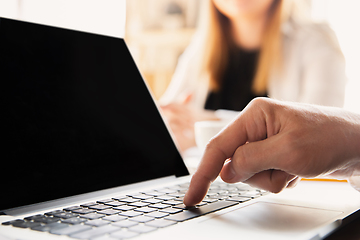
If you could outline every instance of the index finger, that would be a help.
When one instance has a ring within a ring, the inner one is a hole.
[[[184,198],[184,204],[187,206],[193,206],[200,202],[204,197],[209,189],[210,185],[216,178],[219,174],[224,164],[224,162],[227,158],[225,153],[218,149],[214,148],[208,147],[197,170],[193,176],[191,180],[189,188]]]
[[[188,190],[184,198],[184,204],[188,206],[193,206],[198,203],[203,199],[207,192],[211,183],[215,180],[221,171],[225,161],[232,156],[237,148],[242,145],[246,143],[248,138],[245,128],[240,122],[234,122],[224,129],[214,138],[210,141],[208,145],[196,172],[195,172],[193,176]],[[238,120],[242,120],[240,115]]]
[[[203,199],[207,192],[211,183],[215,180],[221,171],[225,161],[232,156],[238,147],[243,145],[248,141],[255,141],[264,139],[267,135],[267,130],[266,117],[262,109],[255,104],[249,104],[238,116],[237,118],[224,129],[214,138],[210,141],[202,158],[197,170],[193,176],[188,190],[184,198],[184,204],[188,206],[193,206],[200,202]]]

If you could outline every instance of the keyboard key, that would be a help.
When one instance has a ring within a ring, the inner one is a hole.
[[[136,232],[134,232],[121,230],[110,234],[111,237],[115,237],[117,239],[125,239],[132,238],[140,234]]]
[[[175,187],[170,187],[168,188],[176,191],[178,192],[181,191],[187,191],[188,189],[188,187],[187,187],[173,186]]]
[[[138,225],[133,227],[132,227],[128,229],[130,231],[140,233],[146,233],[151,232],[156,230],[157,228],[147,226],[143,225]]]
[[[229,192],[235,192],[239,190],[235,187],[228,187],[226,190]]]
[[[76,217],[79,215],[77,214],[76,214],[68,212],[61,212],[63,213],[54,214],[54,218],[55,217],[64,219]]]
[[[204,202],[201,202],[195,206],[199,207],[202,206],[203,206],[209,203]],[[176,207],[175,205],[174,207]]]
[[[110,216],[104,217],[103,220],[111,221],[112,222],[116,222],[121,221],[127,219],[127,217],[125,217],[117,215],[112,215]]]
[[[22,221],[23,222],[18,221],[20,222],[14,222],[12,225],[12,226],[22,228],[30,228],[42,225],[38,222]]]
[[[85,231],[91,229],[91,226],[83,225],[79,225],[81,224],[73,226],[72,226],[64,228],[56,229],[54,229],[50,230],[50,233],[58,235],[68,235],[83,231]]]
[[[18,220],[6,221],[8,222],[3,222],[2,225],[8,226],[13,224],[16,223],[24,222],[24,220],[22,219],[16,219]]]
[[[265,195],[270,193],[269,192],[261,189],[259,190],[257,191],[259,191],[261,195]]]
[[[110,209],[105,209],[107,210],[98,211],[99,214],[110,215],[112,215],[120,213],[122,211]]]
[[[37,226],[35,227],[31,227],[32,231],[33,230],[44,232],[49,232],[51,230],[59,229],[67,227],[69,227],[69,225],[67,224],[61,223],[55,222],[57,223],[52,223],[44,225]]]
[[[254,188],[248,185],[240,183],[236,184],[233,184],[234,188],[235,187],[239,190],[254,190]]]
[[[252,199],[253,198],[248,197],[238,196],[234,197],[233,197],[226,199],[229,201],[233,201],[240,202],[240,203],[248,201]]]
[[[173,206],[182,204],[182,202],[174,200],[168,200],[170,201],[165,201],[161,203],[163,204],[167,204]]]
[[[79,205],[82,207],[88,207],[93,206],[99,204],[96,202],[91,202],[83,204]]]
[[[186,205],[182,204],[178,205],[172,207],[174,208],[186,210],[193,208],[196,208],[194,207],[187,207]]]
[[[241,191],[240,196],[246,197],[255,198],[256,198],[261,196],[260,192],[259,192],[255,190],[252,191],[242,192]]]
[[[143,207],[142,208],[138,208],[133,211],[136,211],[145,213],[149,213],[152,212],[157,211],[155,208]]]
[[[73,206],[69,207],[62,209],[66,211],[71,211],[79,209],[83,209],[79,206]],[[48,214],[46,213],[45,213],[46,215]]]
[[[55,214],[63,212],[62,210],[56,210],[49,212],[45,213],[45,215],[50,216],[54,215]]]
[[[115,207],[112,209],[123,211],[128,211],[136,209],[136,207],[126,206],[128,205],[122,205],[124,206]]]
[[[110,206],[112,207],[115,207],[123,205],[127,204],[126,203],[115,201],[111,201],[113,202],[108,202],[104,204]]]
[[[145,214],[145,216],[156,218],[162,218],[170,215],[168,214],[170,213],[164,213],[156,211],[154,212],[150,212],[152,213]]]
[[[39,217],[34,219],[35,222],[45,223],[46,224],[50,223],[57,222],[61,219],[60,218],[54,217],[42,216],[44,217]]]
[[[73,213],[83,214],[87,214],[95,212],[95,211],[94,209],[90,209],[80,208],[81,209],[72,210]]]
[[[140,223],[143,223],[151,221],[155,220],[153,219],[155,218],[144,216],[139,216],[131,218],[128,220],[138,222]]]
[[[138,225],[138,222],[136,222],[128,220],[126,220],[122,221],[116,222],[111,225],[124,228],[126,228]]]
[[[71,234],[70,237],[80,239],[87,239],[101,235],[106,234],[120,230],[119,229],[117,226],[107,225],[105,226],[100,227],[85,231],[79,232],[80,233]]]
[[[132,203],[140,201],[140,199],[126,198],[122,199],[121,199],[118,201],[128,203]]]
[[[208,203],[213,203],[219,201],[217,199],[207,198],[206,198],[201,201]]]
[[[163,200],[155,199],[149,199],[141,201],[143,202],[153,204],[155,204],[163,202]]]
[[[126,195],[122,196],[111,198],[118,201],[122,199],[128,198],[128,196],[124,196]]]
[[[179,186],[187,189],[189,187],[190,183],[188,181],[187,183],[179,184],[177,185]]]
[[[129,204],[129,206],[138,207],[144,207],[150,205],[150,203],[140,202],[137,202]]]
[[[167,194],[170,196],[178,198],[184,197],[186,195],[183,193],[173,193],[171,194]]]
[[[100,200],[96,202],[99,203],[104,204],[108,202],[112,202],[114,200],[112,199],[103,199],[105,200]]]
[[[159,211],[162,212],[166,212],[164,213],[174,214],[179,213],[183,211],[182,209],[170,208],[166,208]]]
[[[96,205],[90,206],[89,209],[94,209],[99,211],[111,208],[112,207],[108,205],[98,204]]]
[[[157,197],[155,196],[161,196],[165,194],[160,192],[154,191],[150,191],[152,192],[144,192],[145,195],[153,196]]]
[[[159,189],[155,191],[165,194],[176,193],[177,191],[172,189],[166,188],[162,188],[164,189]]]
[[[163,195],[155,197],[155,199],[163,200],[166,201],[175,199],[176,198],[168,195]]]
[[[203,206],[195,208],[188,210],[184,210],[183,212],[166,217],[165,219],[170,220],[181,222],[187,220],[213,212],[228,207],[238,204],[237,202],[231,201],[219,201],[214,203],[213,203]]]
[[[158,219],[150,222],[145,223],[146,227],[147,226],[158,228],[162,228],[176,224],[178,222],[162,219]]]
[[[144,200],[152,198],[153,197],[148,195],[142,194],[138,195],[140,194],[136,195],[131,195],[131,197],[137,199]]]
[[[153,208],[162,209],[168,208],[171,206],[169,205],[168,205],[160,203],[160,204],[149,205],[149,207]]]
[[[218,195],[218,191],[213,191],[215,192],[210,193],[212,192],[208,192],[206,195],[207,198],[216,198]]]
[[[77,217],[73,218],[62,220],[63,223],[71,224],[74,225],[82,223],[87,221],[87,219],[81,218],[75,218]]]
[[[79,217],[89,219],[94,220],[92,219],[97,219],[101,218],[105,216],[104,214],[94,213],[90,213],[88,214],[82,215]]]
[[[35,215],[23,218],[26,219],[24,220],[30,221],[34,220],[36,218],[40,218],[44,216],[45,215],[40,214],[36,214],[38,215]]]
[[[95,219],[97,220],[91,220],[86,222],[85,224],[88,225],[98,227],[110,224],[110,221],[108,221],[100,219]]]
[[[134,217],[142,215],[142,214],[141,212],[131,211],[127,211],[125,212],[119,213],[120,216],[130,217]]]

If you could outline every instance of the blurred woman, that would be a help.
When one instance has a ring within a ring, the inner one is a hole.
[[[275,99],[341,107],[343,105],[346,80],[345,73],[345,63],[335,35],[327,25],[317,24],[302,20],[299,16],[295,14],[293,2],[288,0],[211,0],[206,2],[207,6],[207,19],[195,36],[192,42],[180,58],[171,83],[160,100],[163,112],[174,134],[182,151],[195,145],[194,136],[194,122],[202,120],[211,120],[231,118],[235,115],[228,110],[241,111],[254,97],[267,96]]]

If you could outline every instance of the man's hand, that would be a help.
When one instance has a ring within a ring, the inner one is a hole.
[[[251,102],[230,125],[209,142],[197,171],[193,176],[189,189],[184,199],[185,205],[192,206],[200,202],[206,194],[211,182],[215,180],[219,174],[224,181],[229,183],[244,182],[256,187],[277,193],[287,187],[295,185],[299,177],[313,177],[332,174],[342,178],[350,177],[355,171],[360,170],[360,116],[337,108],[317,107],[310,105],[292,103],[286,103],[265,98],[258,98]]]

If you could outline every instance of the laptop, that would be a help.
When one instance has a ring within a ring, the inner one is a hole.
[[[342,220],[360,208],[360,194],[345,183],[335,182],[301,182],[298,187],[276,195],[241,184],[227,184],[218,180],[213,183],[204,201],[194,208],[188,209],[181,203],[191,177],[165,123],[123,39],[10,19],[0,18],[0,89],[2,152],[0,214],[0,237],[8,239],[95,239],[100,240],[127,239],[221,239],[238,237],[252,239],[315,239],[326,235],[338,227]]]

